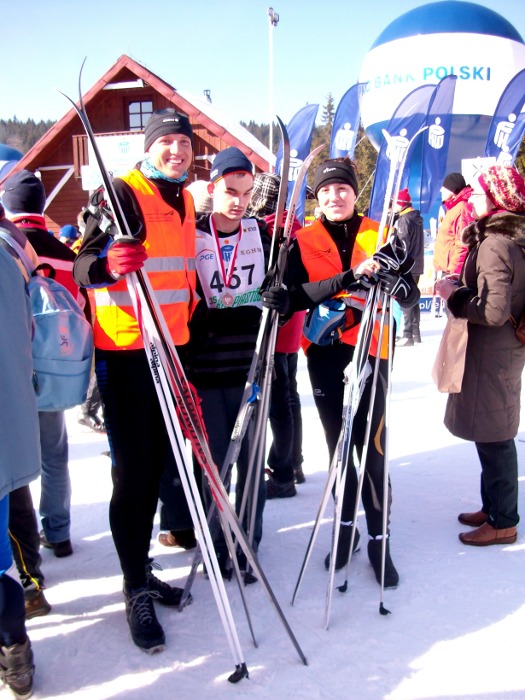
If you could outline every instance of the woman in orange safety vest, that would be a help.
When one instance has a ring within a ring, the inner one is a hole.
[[[324,430],[331,462],[341,432],[345,369],[352,360],[368,286],[365,279],[378,272],[382,290],[394,296],[403,307],[418,303],[419,293],[409,274],[379,271],[379,266],[372,258],[380,243],[377,223],[356,212],[355,203],[358,187],[353,163],[346,158],[325,161],[317,167],[314,177],[314,188],[321,214],[318,220],[298,232],[297,239],[290,248],[285,283],[287,289],[272,288],[263,294],[263,304],[282,313],[304,309],[314,309],[322,302],[332,298],[347,297],[346,326],[327,344],[319,345],[302,337],[314,398]],[[380,362],[362,495],[369,537],[368,553],[377,581],[381,582],[381,549],[383,510],[384,444],[384,417],[387,376],[388,339],[384,336],[380,350]],[[353,459],[354,447],[361,458],[371,396],[372,376],[367,379],[353,425],[335,569],[342,569],[348,561],[355,503],[357,495],[357,471]],[[397,587],[399,577],[391,558],[387,541],[384,587]],[[376,320],[370,350],[370,355],[376,355],[379,327]],[[357,530],[354,541],[355,549],[360,538]],[[328,555],[324,562],[328,569],[330,559]]]

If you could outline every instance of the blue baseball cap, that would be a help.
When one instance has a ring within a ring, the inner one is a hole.
[[[231,147],[217,153],[213,162],[210,174],[210,181],[215,182],[226,175],[237,172],[247,172],[253,176],[253,166],[249,159],[237,147]]]

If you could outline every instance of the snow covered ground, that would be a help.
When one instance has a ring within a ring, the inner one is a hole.
[[[226,583],[250,677],[234,686],[226,681],[234,666],[208,581],[199,573],[193,588],[194,603],[181,613],[159,606],[158,614],[167,634],[166,651],[150,657],[133,646],[125,619],[119,568],[108,526],[107,506],[111,488],[106,439],[76,424],[76,410],[68,413],[73,487],[73,557],[57,560],[49,550],[42,551],[52,613],[28,622],[36,660],[35,698],[79,700],[190,700],[234,698],[286,698],[290,700],[519,700],[525,699],[525,668],[522,645],[525,626],[525,534],[513,546],[466,548],[456,537],[464,529],[457,521],[458,512],[478,509],[479,466],[473,445],[454,439],[442,425],[445,397],[436,392],[429,372],[445,320],[423,313],[421,346],[397,349],[394,367],[390,450],[393,497],[391,553],[402,578],[398,589],[385,592],[384,603],[392,615],[379,615],[379,592],[364,548],[353,557],[347,594],[334,592],[330,628],[323,628],[327,575],[322,562],[329,548],[331,503],[294,607],[290,603],[327,474],[325,443],[310,392],[304,361],[300,370],[305,435],[304,444],[306,483],[298,487],[298,497],[267,502],[260,561],[309,663],[304,667],[259,584],[245,588],[258,646],[253,646],[235,582]],[[151,551],[164,570],[158,576],[183,586],[193,553],[163,548],[157,541],[157,523]],[[525,431],[520,431],[517,442],[523,483],[525,470]],[[521,511],[525,514],[525,490],[521,491]],[[32,487],[38,504],[38,483]],[[0,699],[11,697],[3,688]]]

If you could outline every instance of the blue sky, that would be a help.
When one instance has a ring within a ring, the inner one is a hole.
[[[325,104],[327,95],[331,92],[336,104],[347,89],[356,82],[361,64],[374,41],[391,22],[406,12],[425,4],[419,0],[302,0],[133,0],[45,0],[20,0],[5,4],[0,15],[3,29],[2,51],[4,62],[0,77],[0,118],[58,119],[69,107],[57,89],[76,97],[78,74],[83,58],[87,57],[83,75],[83,92],[89,89],[123,53],[129,55],[178,89],[199,96],[209,89],[214,105],[236,120],[268,122],[270,105],[270,43],[267,10],[270,4],[279,15],[279,23],[273,31],[273,110],[286,122],[306,103]],[[521,0],[481,0],[476,3],[491,8],[510,21],[525,39],[525,3]]]

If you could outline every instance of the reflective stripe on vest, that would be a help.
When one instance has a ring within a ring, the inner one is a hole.
[[[176,345],[185,344],[189,340],[188,320],[196,303],[195,238],[195,218],[193,200],[190,194],[183,190],[186,217],[183,224],[178,213],[164,201],[155,185],[137,170],[133,170],[122,178],[132,189],[143,216],[146,233],[145,247],[148,253],[144,268],[162,311],[173,341]],[[93,289],[96,307],[94,334],[96,347],[109,350],[143,348],[143,343],[139,326],[136,320],[125,277],[108,288]]]
[[[299,231],[297,237],[302,261],[311,282],[327,279],[343,271],[340,255],[336,244],[321,222],[317,220],[311,225]],[[363,216],[355,241],[351,258],[352,269],[372,256],[377,249],[378,237],[378,223]],[[352,307],[363,310],[365,304],[366,292],[362,290],[352,290],[349,294],[342,292],[334,296],[348,298]],[[355,346],[360,326],[355,326],[344,331],[340,340],[347,344]],[[370,352],[372,356],[376,354],[379,335],[379,314],[374,323],[374,328]],[[388,326],[386,325],[383,334],[381,346],[381,358],[385,359],[388,355]],[[305,353],[311,343],[303,335],[302,344]]]

